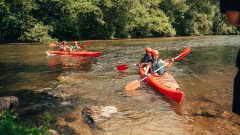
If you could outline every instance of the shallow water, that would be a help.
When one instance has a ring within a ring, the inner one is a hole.
[[[29,45],[25,44],[5,45],[0,46],[0,95],[17,95],[25,90],[35,90],[46,87],[56,87],[59,83],[56,78],[63,76],[68,79],[67,85],[71,86],[73,92],[84,98],[93,100],[100,105],[108,105],[117,106],[119,113],[113,119],[109,120],[101,125],[106,130],[101,132],[112,134],[144,134],[148,135],[159,134],[191,134],[188,129],[195,129],[188,124],[192,120],[185,117],[181,114],[188,108],[191,107],[191,103],[195,101],[207,101],[217,103],[224,109],[231,112],[232,92],[233,79],[236,73],[235,61],[238,50],[240,47],[240,36],[211,36],[207,37],[171,38],[159,38],[130,40],[92,41],[95,43],[85,48],[91,51],[99,51],[103,53],[102,57],[95,58],[79,57],[57,56],[47,56],[45,52],[49,47],[46,45]],[[140,79],[137,67],[133,65],[139,62],[144,52],[144,47],[150,47],[160,51],[160,56],[163,59],[176,56],[186,47],[191,47],[191,53],[182,61],[176,61],[171,68],[164,68],[173,75],[184,93],[184,99],[182,105],[178,104],[159,94],[143,82],[138,90],[130,92],[124,90],[125,85],[133,80]],[[116,66],[124,63],[129,64],[129,69],[123,72],[117,72]],[[29,99],[24,103],[32,102],[36,102],[37,99]],[[194,130],[202,130],[197,128]]]

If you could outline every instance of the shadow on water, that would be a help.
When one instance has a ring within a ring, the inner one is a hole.
[[[11,93],[7,92],[3,93],[1,93],[1,96],[14,96],[18,97],[19,101],[19,103],[16,109],[24,108],[25,107],[30,106],[41,103],[43,103],[47,100],[45,100],[46,98],[40,96],[33,92],[32,90],[28,89],[21,89],[17,91],[11,91]]]
[[[20,89],[19,88],[18,86],[22,87],[25,83],[26,84],[30,86],[34,89],[37,88],[34,86],[49,87],[56,81],[57,76],[62,73],[72,71],[83,72],[87,72],[91,71],[92,64],[98,63],[96,58],[78,57],[63,57],[54,56],[50,57],[47,57],[47,64],[40,64],[28,63],[16,62],[12,63],[4,62],[0,62],[0,75],[1,73],[0,82],[0,93],[9,92],[7,91],[13,87],[7,87],[17,85],[16,89]]]
[[[27,85],[32,87],[33,88],[41,83],[40,85],[44,84],[42,85],[45,87],[47,87],[48,86],[50,82],[54,81],[55,79],[49,77],[49,75],[56,76],[56,75],[49,73],[50,68],[46,65],[33,65],[25,63],[19,63],[21,62],[15,63],[0,62],[0,75],[1,73],[0,82],[0,93],[9,92],[10,89],[14,90],[21,89],[22,86]]]

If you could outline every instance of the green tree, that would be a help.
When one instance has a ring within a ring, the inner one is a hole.
[[[42,29],[37,30],[36,24],[37,26],[42,23],[41,22],[37,22],[39,21],[33,17],[32,12],[33,10],[37,10],[38,6],[35,2],[34,0],[26,0],[22,1],[10,0],[1,0],[0,5],[0,12],[1,18],[0,27],[0,38],[2,42],[9,41],[34,41],[41,42],[41,40],[35,40],[38,38],[34,38],[34,40],[27,38],[25,38],[27,34],[31,33],[31,31],[39,31],[44,32],[40,30]],[[44,35],[48,35],[48,30],[46,30]],[[43,39],[43,37],[39,37],[38,39]],[[51,39],[50,37],[47,38]],[[40,36],[42,35],[37,35]]]
[[[182,35],[197,35],[220,34],[239,34],[239,29],[228,25],[226,19],[220,14],[219,7],[219,1],[213,0],[147,0],[149,1],[143,0],[26,0],[22,1],[10,0],[0,0],[0,42],[19,41],[26,41],[43,42],[50,41],[54,38],[62,40],[98,39],[124,38],[139,37],[154,37]]]
[[[152,0],[147,2],[143,1],[144,2],[139,1],[135,3],[134,4],[135,7],[131,10],[131,16],[133,19],[132,23],[128,26],[133,37],[149,37],[170,36],[174,36],[176,33],[174,29],[173,29],[168,17],[167,17],[163,11],[158,8],[160,1],[161,0]]]

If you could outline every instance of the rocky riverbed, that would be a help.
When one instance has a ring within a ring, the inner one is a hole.
[[[21,117],[30,113],[33,114],[41,113],[42,111],[47,110],[51,112],[55,118],[55,122],[51,124],[51,129],[48,131],[53,134],[82,134],[86,135],[99,134],[123,134],[128,133],[116,126],[119,130],[117,132],[110,130],[115,127],[111,125],[125,123],[127,118],[131,117],[131,120],[136,122],[140,119],[144,117],[144,110],[143,112],[135,110],[127,111],[119,107],[113,105],[109,102],[104,103],[97,99],[93,97],[88,98],[82,97],[74,85],[76,85],[80,82],[76,78],[80,75],[79,74],[68,76],[59,76],[60,85],[55,88],[46,88],[40,89],[34,92],[36,94],[45,98],[45,103],[35,105],[17,110]],[[191,107],[183,109],[178,116],[183,118],[183,123],[188,126],[183,126],[185,134],[226,134],[237,135],[240,131],[240,116],[233,113],[227,110],[222,109],[221,106],[213,102],[202,101],[198,102],[192,102]],[[10,108],[11,105],[17,106],[18,98],[10,96],[12,97],[1,97],[0,104],[2,110]],[[159,132],[153,129],[145,128],[146,131],[152,130],[154,131],[150,131],[154,133]]]

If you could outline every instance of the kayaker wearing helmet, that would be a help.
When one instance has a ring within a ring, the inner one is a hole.
[[[152,61],[152,49],[149,47],[148,47],[145,49],[145,53],[142,59],[141,58],[141,63],[139,65],[143,66],[143,69],[146,70],[146,68],[150,61],[151,63]]]
[[[78,45],[77,41],[75,41],[73,42],[74,46],[72,46],[71,51],[76,52],[78,52],[78,50],[80,47]]]
[[[168,68],[169,67],[173,64],[174,60],[174,58],[170,58],[169,63],[168,63],[164,61],[159,58],[159,54],[158,50],[153,50],[152,52],[152,56],[153,58],[152,63],[151,61],[147,68],[145,72],[145,75],[147,75],[150,68],[150,73],[153,75],[163,75],[164,73],[164,69],[162,68],[156,72],[155,71],[164,65],[167,64]]]
[[[145,52],[143,59],[142,57],[141,63],[148,63],[152,61],[152,49],[149,47],[148,46],[145,50],[146,54]]]
[[[67,51],[67,49],[71,48],[65,44],[67,44],[67,42],[65,41],[63,41],[59,48],[59,51]]]

